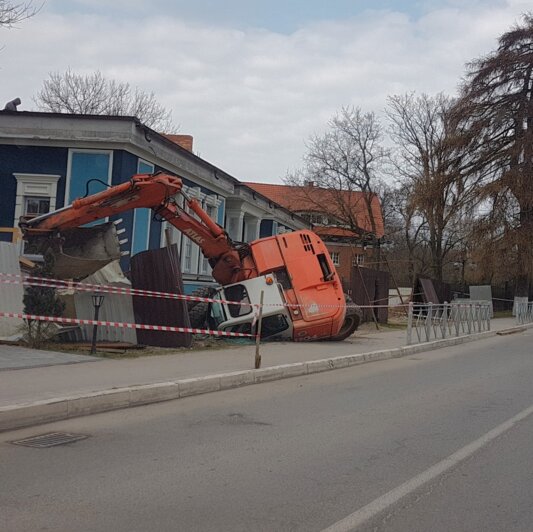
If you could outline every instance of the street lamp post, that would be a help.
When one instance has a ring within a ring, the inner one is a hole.
[[[94,322],[98,321],[99,315],[99,311],[104,299],[104,295],[96,293],[97,294],[92,295],[92,300],[94,308]],[[92,355],[96,354],[96,349],[97,329],[98,327],[96,323],[93,326],[92,342],[90,354]]]

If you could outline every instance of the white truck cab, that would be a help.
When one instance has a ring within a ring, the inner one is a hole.
[[[265,275],[220,288],[213,297],[220,302],[211,303],[209,317],[210,325],[222,331],[256,334],[260,300],[263,291],[263,304],[261,338],[293,339],[293,327],[291,317],[283,295],[283,290],[273,274]],[[238,301],[242,304],[229,304],[225,301]]]

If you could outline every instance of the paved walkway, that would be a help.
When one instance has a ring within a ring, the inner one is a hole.
[[[45,367],[35,367],[13,371],[0,371],[0,406],[22,403],[81,393],[86,393],[113,388],[174,380],[253,368],[255,348],[252,344],[217,350],[180,352],[176,354],[117,360],[109,359],[97,359],[98,363],[63,364]],[[290,342],[266,343],[261,346],[262,367],[354,354],[405,346],[406,330],[388,330],[376,331],[369,328],[342,342],[294,343]],[[515,320],[510,318],[492,320],[492,329],[497,330],[515,326]],[[95,360],[82,355],[68,355],[74,357]]]
[[[63,364],[73,364],[83,362],[93,362],[100,359],[90,356],[59,352],[32,349],[24,347],[0,344],[0,370],[8,370],[40,367]]]

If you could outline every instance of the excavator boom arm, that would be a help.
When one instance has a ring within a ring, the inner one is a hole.
[[[76,228],[91,222],[137,208],[156,208],[182,190],[182,183],[179,178],[164,174],[140,174],[132,177],[128,182],[113,186],[101,192],[82,198],[74,200],[71,206],[27,220],[22,220],[21,227],[26,235],[46,233]]]
[[[239,253],[223,229],[211,219],[194,198],[188,198],[182,191],[182,182],[180,178],[162,173],[155,174],[139,174],[132,177],[129,182],[113,186],[99,193],[75,200],[70,206],[35,218],[21,220],[20,225],[27,240],[48,235],[52,235],[77,228],[92,222],[137,208],[151,208],[160,216],[182,232],[199,246],[206,257],[211,260],[215,279],[222,284],[236,282],[248,276],[243,270]],[[189,208],[199,219],[194,218],[175,203],[174,196],[179,193],[183,194]]]

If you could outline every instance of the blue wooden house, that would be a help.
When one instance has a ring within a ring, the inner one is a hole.
[[[194,154],[192,150],[192,137],[185,135],[164,135],[150,129],[133,117],[107,116],[0,111],[0,240],[12,241],[17,238],[17,223],[21,215],[42,214],[69,204],[76,198],[128,180],[133,174],[166,171],[180,176],[184,180],[186,194],[197,198],[209,215],[227,230],[233,240],[248,241],[282,232],[309,227],[308,222],[260,194],[223,170]],[[122,219],[123,235],[125,254],[121,262],[122,269],[128,272],[130,256],[148,249],[156,249],[167,243],[176,243],[180,252],[182,272],[187,292],[212,281],[209,265],[196,245],[172,227],[165,231],[166,223],[153,219],[150,209],[136,209],[116,217]]]

